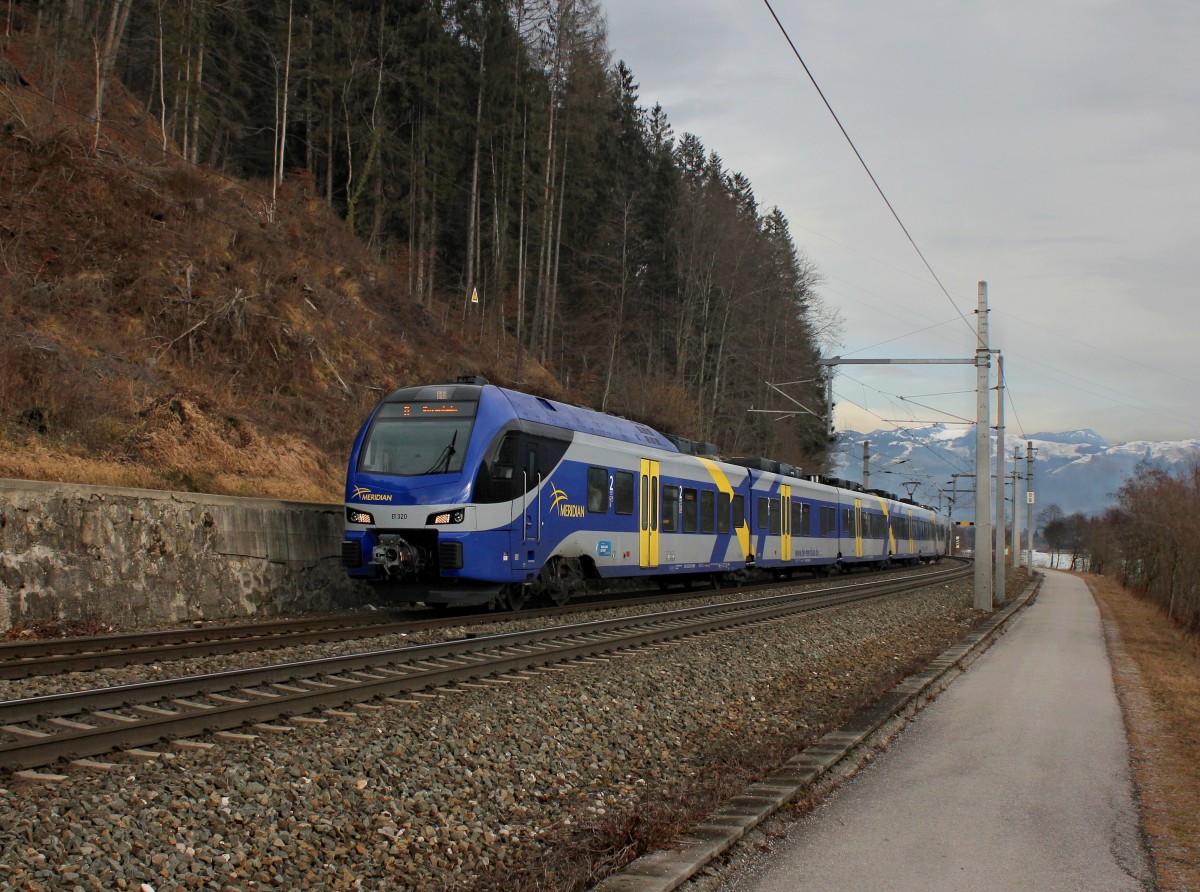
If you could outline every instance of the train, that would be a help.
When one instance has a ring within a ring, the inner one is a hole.
[[[714,447],[663,434],[643,423],[487,383],[480,377],[462,377],[451,383],[405,387],[388,394],[366,418],[353,444],[347,470],[342,564],[352,579],[367,580],[385,601],[519,610],[529,599],[560,605],[584,593],[636,583],[651,587],[732,585],[751,576],[825,575],[854,568],[940,561],[949,540],[949,522],[932,509],[882,491],[866,491],[846,481],[803,476],[797,467],[763,458],[721,458]]]

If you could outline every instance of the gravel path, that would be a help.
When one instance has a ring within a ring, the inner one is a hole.
[[[661,831],[647,825],[646,815],[681,824],[740,776],[768,769],[918,662],[933,656],[974,622],[970,579],[871,604],[650,649],[577,668],[536,673],[530,678],[366,710],[244,742],[223,740],[207,751],[182,750],[167,762],[115,757],[119,769],[94,773],[71,767],[59,783],[0,782],[0,887],[15,889],[463,889],[534,887],[566,889],[588,881],[591,863],[610,860],[612,843]]]

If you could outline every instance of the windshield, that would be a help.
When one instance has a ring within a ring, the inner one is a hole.
[[[402,476],[416,476],[460,472],[463,465],[477,404],[472,402],[437,402],[433,403],[387,403],[380,409],[362,448],[358,468],[360,472]]]

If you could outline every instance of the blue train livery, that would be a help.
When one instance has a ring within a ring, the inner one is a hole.
[[[351,577],[368,580],[390,600],[441,605],[482,605],[518,609],[531,596],[559,604],[584,591],[616,580],[639,579],[658,586],[730,583],[753,572],[784,576],[941,559],[948,539],[947,522],[930,509],[877,492],[862,492],[843,482],[802,478],[796,468],[761,459],[718,460],[715,453],[633,421],[472,380],[395,390],[377,406],[355,439],[347,474],[343,563]]]

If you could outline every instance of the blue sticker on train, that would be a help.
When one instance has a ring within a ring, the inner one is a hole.
[[[612,556],[613,552],[612,542],[607,540],[598,540],[596,543],[596,553],[598,557],[607,557]]]

